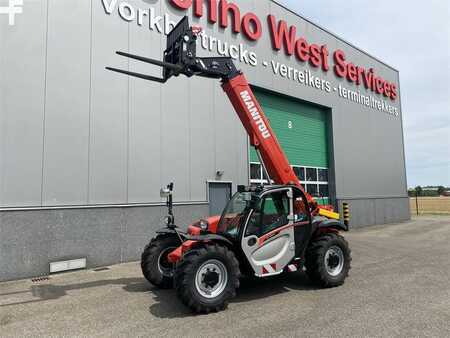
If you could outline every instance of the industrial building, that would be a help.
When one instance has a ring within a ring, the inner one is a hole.
[[[167,209],[159,195],[160,188],[170,182],[175,183],[176,223],[185,228],[192,220],[220,212],[237,185],[265,183],[258,157],[249,146],[248,138],[218,81],[180,77],[162,85],[109,72],[104,67],[109,66],[160,76],[160,69],[116,56],[115,50],[161,59],[165,45],[165,33],[185,15],[204,30],[197,44],[203,56],[219,55],[232,57],[251,83],[290,162],[307,190],[323,203],[333,204],[339,212],[346,201],[350,206],[352,227],[403,221],[410,218],[406,178],[399,74],[397,70],[323,28],[270,0],[197,1],[179,0],[92,0],[86,1],[25,1],[22,14],[16,16],[14,25],[9,25],[7,16],[0,16],[1,63],[0,75],[0,281],[49,274],[49,262],[85,257],[89,268],[139,259],[142,249],[161,225]]]

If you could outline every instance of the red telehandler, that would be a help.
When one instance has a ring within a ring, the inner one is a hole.
[[[165,83],[169,78],[182,74],[188,77],[199,76],[221,80],[224,89],[249,136],[251,145],[255,148],[269,184],[257,186],[240,186],[220,216],[216,216],[201,220],[189,226],[185,233],[176,226],[172,208],[173,182],[161,191],[161,198],[167,198],[168,214],[165,227],[157,232],[157,236],[151,240],[142,254],[141,265],[143,273],[148,281],[160,288],[170,288],[174,286],[181,301],[195,312],[206,313],[225,309],[230,299],[235,296],[241,275],[254,276],[262,278],[304,269],[313,282],[323,287],[333,287],[343,284],[350,268],[351,256],[348,244],[339,232],[347,231],[348,227],[339,221],[339,214],[333,212],[332,206],[320,206],[303,188],[290,165],[244,75],[237,70],[231,58],[223,57],[196,57],[196,41],[201,29],[189,26],[188,18],[184,17],[167,36],[167,48],[161,61],[121,52],[116,54],[162,67],[164,73],[162,78],[106,67],[110,70],[147,80]]]

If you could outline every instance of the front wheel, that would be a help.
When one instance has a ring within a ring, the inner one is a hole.
[[[217,245],[208,245],[197,249],[193,249],[184,255],[177,266],[175,273],[175,286],[178,296],[184,304],[197,313],[203,313],[216,312],[226,308],[229,300],[235,296],[236,290],[239,286],[239,278],[240,274],[238,262],[233,252],[223,246]]]
[[[312,240],[306,252],[306,261],[305,263],[307,276],[315,283],[323,287],[335,287],[343,284],[348,274],[351,267],[351,252],[347,242],[343,237],[338,234],[332,233],[326,233]]]
[[[148,281],[159,288],[166,289],[171,288],[173,285],[174,265],[168,262],[168,254],[182,244],[180,240],[175,234],[173,235],[160,235],[152,239],[149,244],[145,248],[141,257],[141,266],[143,274]]]

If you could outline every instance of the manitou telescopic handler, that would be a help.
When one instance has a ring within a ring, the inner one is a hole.
[[[172,207],[173,183],[161,190],[161,197],[166,198],[169,210],[165,227],[157,232],[157,236],[151,240],[144,250],[141,262],[142,271],[148,281],[160,288],[169,288],[174,286],[181,301],[195,312],[206,313],[225,309],[230,299],[235,296],[241,274],[263,278],[297,270],[304,269],[311,280],[322,287],[333,287],[343,284],[349,272],[351,259],[349,247],[345,239],[340,235],[340,231],[347,231],[348,227],[339,221],[339,216],[331,206],[320,206],[303,188],[290,165],[244,75],[237,70],[231,58],[223,57],[196,57],[196,40],[202,29],[189,26],[188,18],[184,17],[168,35],[164,60],[160,61],[121,52],[116,54],[163,67],[162,78],[106,67],[110,70],[147,80],[165,83],[169,78],[182,74],[188,77],[199,76],[221,80],[224,89],[250,138],[250,142],[259,156],[268,184],[259,186],[239,187],[221,215],[205,219],[188,226],[187,233],[176,227]]]

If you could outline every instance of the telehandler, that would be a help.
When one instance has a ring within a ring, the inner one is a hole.
[[[263,168],[268,184],[255,186],[239,186],[221,215],[200,220],[188,226],[187,233],[176,226],[172,208],[173,182],[161,191],[161,198],[167,198],[168,215],[165,220],[166,226],[158,232],[142,252],[141,265],[144,276],[152,284],[161,288],[175,287],[177,294],[181,301],[195,312],[202,313],[216,312],[225,309],[230,299],[234,297],[242,275],[263,278],[304,269],[312,281],[322,287],[334,287],[343,284],[350,270],[351,256],[348,244],[340,233],[349,227],[339,221],[339,214],[335,213],[332,206],[320,206],[313,197],[305,191],[287,159],[269,123],[243,73],[236,69],[232,59],[227,57],[197,57],[196,42],[202,28],[189,26],[188,18],[184,17],[167,36],[167,48],[161,61],[122,52],[116,54],[163,67],[163,78],[107,67],[107,69],[146,80],[164,83],[172,77],[182,74],[188,77],[197,76],[221,80],[222,86],[249,136],[250,144],[255,148]]]

